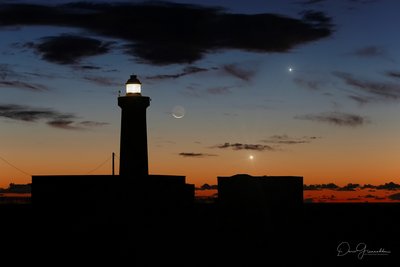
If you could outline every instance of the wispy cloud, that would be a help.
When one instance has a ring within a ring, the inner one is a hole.
[[[178,154],[181,155],[179,156],[186,157],[198,158],[209,157],[213,157],[218,155],[214,154],[202,153],[186,152],[182,152]]]
[[[220,87],[215,87],[209,88],[205,91],[209,94],[214,95],[225,95],[230,94],[232,93],[231,88],[233,87],[229,86],[224,86]]]
[[[189,97],[199,98],[204,97],[204,92],[200,87],[200,86],[196,84],[186,86],[182,91],[179,92],[184,96]]]
[[[228,95],[233,93],[232,88],[233,90],[234,86],[218,86],[212,87],[205,89],[200,86],[200,85],[194,84],[196,85],[190,85],[181,91],[179,92],[183,95],[189,97],[193,97],[198,98],[205,97],[208,95]]]
[[[370,103],[378,101],[376,99],[376,98],[370,96],[360,95],[351,94],[347,96],[352,100],[356,102],[360,105],[362,106]]]
[[[162,74],[151,76],[146,76],[145,79],[152,80],[158,80],[177,79],[186,76],[202,72],[206,72],[210,70],[209,69],[197,67],[198,66],[187,66],[181,72],[173,74]]]
[[[357,49],[350,54],[352,54],[356,56],[363,57],[387,57],[388,55],[386,49],[380,46],[372,45],[368,46],[367,46],[360,48]]]
[[[295,116],[295,119],[298,119],[314,121],[318,122],[329,123],[338,126],[348,126],[352,127],[361,126],[369,122],[369,120],[364,117],[354,114],[345,113],[339,112],[327,112],[325,113],[315,114],[311,114]]]
[[[101,76],[96,76],[90,75],[92,76],[83,76],[83,79],[94,83],[101,86],[122,86],[122,84],[116,81],[114,78]]]
[[[8,81],[0,80],[0,87],[5,88],[12,88],[26,90],[35,92],[39,92],[48,91],[49,89],[48,87],[42,84],[32,83],[28,82],[16,81]]]
[[[80,122],[77,116],[71,113],[63,113],[52,109],[44,108],[39,108],[27,106],[11,104],[0,105],[0,117],[6,118],[18,121],[33,122],[46,121],[46,124],[52,127],[56,128],[72,130],[84,129],[90,127],[107,125],[109,123],[90,121],[84,121]]]
[[[247,68],[246,69],[238,64],[226,64],[228,65],[223,65],[221,68],[224,72],[236,78],[247,82],[251,80],[255,74],[256,72],[256,70],[249,67]]]
[[[49,89],[47,86],[29,81],[26,76],[28,76],[17,72],[13,69],[13,67],[7,64],[0,64],[0,88],[9,88],[25,90],[35,92],[39,92],[48,91]],[[38,76],[39,74],[32,73],[28,73],[29,76]]]
[[[234,143],[230,143],[226,142],[226,143],[218,145],[213,146],[212,148],[216,148],[223,149],[230,148],[234,150],[246,150],[265,151],[273,151],[277,150],[273,147],[268,145],[256,144],[250,144]]]
[[[290,145],[299,144],[310,143],[315,140],[321,138],[319,137],[312,136],[294,137],[289,137],[289,136],[285,134],[283,135],[274,135],[268,138],[269,139],[260,140],[265,143],[279,144]]]
[[[365,102],[379,101],[398,100],[400,99],[400,85],[397,83],[383,82],[379,82],[360,79],[353,76],[352,74],[344,72],[340,72],[336,71],[337,72],[333,72],[333,75],[339,78],[343,81],[348,85],[362,93],[367,94],[367,97],[362,97]]]
[[[298,77],[297,77],[293,79],[293,82],[297,85],[303,88],[314,91],[319,91],[319,90],[323,89],[326,84],[324,81],[318,80],[314,80]]]
[[[385,75],[392,78],[396,78],[396,79],[400,78],[400,71],[387,71],[386,70]]]
[[[71,119],[76,117],[71,114],[58,112],[51,109],[41,108],[35,108],[27,106],[18,105],[10,104],[5,105],[0,105],[0,117],[4,117],[15,120],[19,120],[33,122],[37,121],[41,119]]]
[[[82,126],[89,127],[99,127],[108,125],[110,124],[106,122],[90,121],[84,121],[77,123]]]
[[[47,122],[48,125],[52,127],[57,128],[69,130],[77,130],[81,129],[80,127],[76,126],[74,121],[73,120],[63,119],[55,119]]]

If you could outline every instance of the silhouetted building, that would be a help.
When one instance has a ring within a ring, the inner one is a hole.
[[[93,218],[117,221],[124,221],[123,218],[135,217],[139,215],[143,216],[143,212],[153,213],[162,211],[171,212],[188,208],[191,206],[194,198],[194,185],[186,184],[184,176],[150,175],[145,179],[126,179],[126,177],[115,175],[60,175],[58,176],[33,176],[32,197],[32,202],[36,210],[46,217],[51,216],[61,217],[67,220],[76,220],[80,218]]]
[[[148,159],[147,136],[146,114],[146,110],[150,103],[150,98],[141,95],[141,84],[135,75],[131,75],[130,79],[126,83],[126,95],[118,97],[118,105],[122,108],[121,121],[120,150],[120,175],[128,177],[142,177],[148,175]]]

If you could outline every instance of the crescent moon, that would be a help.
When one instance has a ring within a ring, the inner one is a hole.
[[[173,117],[178,119],[183,118],[185,114],[185,110],[184,107],[180,106],[175,106],[172,111],[172,115]]]

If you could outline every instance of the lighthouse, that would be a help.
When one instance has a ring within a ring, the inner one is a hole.
[[[137,177],[142,178],[148,176],[148,158],[147,135],[146,110],[150,103],[150,98],[146,96],[141,96],[141,83],[136,75],[131,75],[126,84],[126,90],[125,95],[118,97],[118,104],[122,111],[121,116],[120,150],[120,176],[132,178]]]

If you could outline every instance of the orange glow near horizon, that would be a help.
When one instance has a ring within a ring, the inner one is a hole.
[[[207,148],[208,144],[215,144],[217,141],[205,141],[201,146],[192,144],[183,137],[178,136],[177,144],[161,143],[154,137],[149,137],[149,168],[150,174],[179,175],[186,176],[186,181],[198,187],[206,183],[212,185],[217,184],[217,176],[231,176],[237,174],[247,174],[255,176],[303,176],[305,185],[334,183],[340,187],[350,183],[379,185],[391,182],[399,184],[400,180],[397,174],[397,167],[396,156],[385,155],[384,151],[379,149],[373,154],[367,154],[368,148],[358,149],[357,154],[354,147],[339,149],[335,147],[335,142],[325,145],[312,143],[302,147],[297,146],[281,151],[264,152],[243,150],[239,151]],[[10,183],[22,184],[31,183],[31,175],[60,175],[111,174],[111,151],[119,151],[118,127],[111,135],[102,135],[90,133],[85,134],[79,133],[53,133],[45,147],[38,148],[36,143],[41,142],[39,138],[35,138],[23,146],[11,140],[9,146],[5,146],[1,156],[14,166],[27,173],[27,175],[0,160],[0,188],[7,188]],[[312,198],[316,201],[326,201],[335,202],[358,198],[357,192],[321,191],[304,191],[304,199]],[[183,157],[178,154],[183,151],[189,152],[197,151],[212,156],[198,157]],[[377,190],[376,195],[378,199],[368,198],[359,201],[384,201],[379,199],[388,196]],[[117,156],[115,164],[116,174],[118,174],[119,161]],[[330,195],[335,195],[335,199],[327,199]],[[361,192],[361,196],[368,195],[368,192]],[[208,194],[200,191],[195,194]],[[346,158],[340,155],[345,152]],[[331,151],[327,155],[324,151]]]

